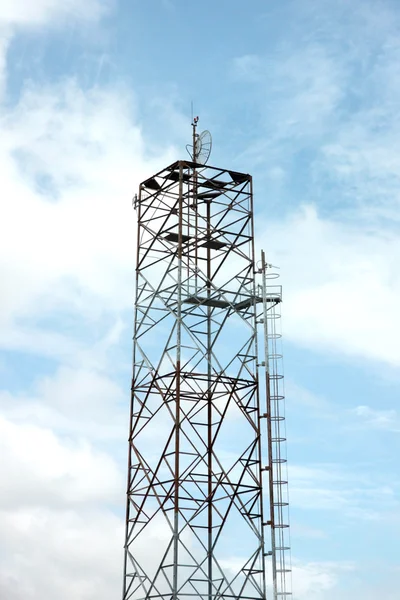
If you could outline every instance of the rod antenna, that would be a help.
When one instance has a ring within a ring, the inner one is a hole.
[[[197,117],[192,118],[192,162],[196,162],[196,158],[197,151],[196,153],[197,141],[197,135],[196,130],[199,119],[198,115]],[[192,109],[192,114],[193,112],[193,107]]]

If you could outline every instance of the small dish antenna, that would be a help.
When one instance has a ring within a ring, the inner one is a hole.
[[[202,164],[206,164],[210,156],[212,147],[212,138],[210,133],[208,130],[204,130],[196,139],[195,144],[195,162]]]
[[[212,147],[212,139],[211,134],[208,130],[204,130],[201,134],[197,134],[196,130],[199,117],[195,117],[192,122],[193,132],[193,145],[187,145],[186,148],[193,161],[194,162],[202,165],[206,164],[210,156]]]

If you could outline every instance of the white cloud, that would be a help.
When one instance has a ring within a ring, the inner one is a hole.
[[[396,341],[400,333],[400,319],[397,306],[400,293],[400,279],[397,265],[400,259],[400,243],[397,235],[347,223],[320,217],[314,206],[307,206],[284,221],[259,226],[258,239],[267,240],[267,248],[271,262],[280,265],[284,290],[283,314],[285,335],[297,343],[311,348],[334,352],[342,357],[355,356],[378,360],[393,366],[400,366],[400,350]]]
[[[306,41],[297,28],[287,43],[278,43],[267,56],[244,55],[235,61],[237,73],[257,84],[254,88],[260,108],[260,137],[246,153],[256,163],[266,164],[260,176],[267,177],[271,189],[267,192],[269,206],[291,216],[259,227],[259,243],[269,252],[271,262],[282,267],[284,291],[283,315],[285,333],[299,344],[325,352],[335,352],[337,357],[358,357],[395,367],[400,365],[400,354],[396,340],[400,333],[400,321],[397,308],[400,289],[398,270],[400,251],[398,236],[400,122],[398,118],[397,99],[400,90],[398,72],[400,47],[395,34],[399,16],[386,5],[377,16],[372,3],[356,3],[351,8],[342,2],[332,6],[326,3],[323,14],[311,3],[306,3],[305,14],[317,27]],[[339,36],[334,35],[330,23],[340,21],[343,27]],[[303,209],[290,214],[290,207],[304,201]],[[282,174],[278,185],[272,173],[278,169]]]
[[[40,89],[28,89],[15,109],[9,112],[3,122],[0,146],[4,193],[2,197],[1,255],[0,270],[3,284],[1,319],[6,338],[12,338],[17,344],[14,324],[17,319],[38,317],[42,314],[50,315],[55,309],[85,316],[88,323],[96,321],[100,314],[130,308],[133,294],[132,270],[136,223],[130,200],[140,181],[160,164],[172,162],[172,153],[169,149],[156,158],[146,158],[140,127],[132,123],[134,100],[125,90],[102,91],[95,89],[85,94],[72,80],[61,85]]]
[[[293,584],[294,596],[299,600],[335,600],[339,598],[343,600],[351,600],[356,597],[365,600],[378,600],[383,597],[393,600],[397,600],[398,594],[395,568],[378,562],[373,565],[377,576],[372,584],[368,579],[368,572],[371,568],[370,564],[364,565],[360,562],[321,561],[303,562],[296,559],[293,562]]]
[[[368,407],[369,406],[360,405],[348,412],[358,418],[363,427],[374,429],[399,433],[400,431],[400,417],[397,411],[393,409],[389,410],[379,410]]]
[[[52,376],[46,376],[36,382],[31,394],[15,396],[7,392],[0,392],[0,407],[3,413],[15,423],[25,426],[30,425],[51,430],[60,434],[88,440],[105,442],[125,439],[127,435],[129,408],[129,387],[123,391],[116,382],[100,371],[74,367],[60,366]]]
[[[125,89],[83,91],[72,79],[54,86],[26,87],[16,108],[3,110],[0,143],[0,169],[3,182],[0,275],[2,282],[0,341],[6,350],[22,350],[44,355],[62,362],[55,374],[38,381],[32,389],[16,396],[3,391],[0,398],[1,409],[0,478],[3,483],[0,505],[0,597],[12,599],[49,599],[106,600],[122,587],[123,504],[125,495],[129,387],[123,392],[104,369],[114,372],[128,363],[130,354],[119,361],[120,334],[127,335],[121,312],[132,305],[135,217],[130,201],[139,181],[176,156],[171,149],[156,151],[144,143],[137,116],[134,97]],[[122,455],[123,474],[110,454],[110,441],[118,440],[111,450],[114,457]],[[109,369],[109,352],[113,355],[114,367]],[[157,535],[148,541],[151,547]],[[112,504],[116,513],[106,507]]]
[[[5,30],[3,32],[0,27],[0,100],[6,85],[6,73],[7,51],[9,46],[10,38],[11,36],[9,32]]]
[[[113,457],[122,454],[125,470],[129,403],[129,384],[124,392],[109,374],[120,375],[129,363],[129,356],[119,360],[121,335],[126,336],[126,326],[121,316],[126,308],[131,315],[136,219],[130,200],[139,182],[160,166],[175,160],[173,148],[155,149],[144,142],[133,95],[125,88],[82,90],[74,80],[64,80],[56,85],[25,85],[16,107],[4,107],[0,127],[0,168],[2,183],[0,250],[0,276],[2,283],[0,342],[4,349],[26,351],[53,358],[59,364],[54,375],[38,378],[32,388],[16,395],[5,390],[0,394],[1,418],[0,478],[3,483],[0,504],[0,596],[10,598],[50,598],[92,600],[111,597],[122,584],[123,518],[124,505],[126,475]],[[42,3],[35,6],[36,25],[66,18],[68,12],[75,18],[98,18],[106,3]],[[29,5],[23,19],[18,10],[23,4],[2,5],[1,18],[11,24],[30,25]],[[113,368],[108,362],[112,352]]]
[[[122,585],[122,549],[123,529],[122,520],[106,510],[100,511],[93,508],[89,511],[77,513],[71,510],[55,511],[45,509],[13,510],[7,513],[0,512],[0,554],[2,559],[0,565],[0,597],[5,598],[38,600],[39,598],[69,600],[72,596],[78,600],[109,600]]]
[[[63,26],[67,24],[96,24],[107,13],[114,4],[114,0],[87,0],[83,2],[76,0],[65,0],[61,2],[57,0],[13,0],[2,0],[0,4],[0,101],[6,92],[7,72],[7,53],[13,39],[17,32],[47,26]]]
[[[8,413],[15,402],[19,419],[0,417],[0,528],[0,597],[16,599],[60,598],[65,600],[71,596],[84,600],[108,598],[120,585],[122,574],[122,552],[123,534],[122,519],[107,509],[107,505],[119,506],[122,514],[125,480],[125,475],[109,455],[99,450],[74,432],[69,437],[59,437],[49,428],[29,423],[42,420],[40,407],[33,405],[31,414],[27,405],[8,397]],[[55,390],[47,381],[42,387],[43,396],[63,393],[61,389]],[[53,414],[49,421],[57,429]],[[63,398],[55,397],[55,402],[63,403]]]
[[[293,561],[292,569],[293,585],[293,589],[298,600],[323,600],[326,596],[327,592],[335,589],[338,583],[341,571],[352,567],[340,563],[316,562],[302,563],[299,561]]]
[[[97,443],[107,441],[107,436],[116,435],[115,407],[121,391],[104,376],[94,373],[61,368],[53,378],[46,377],[37,383],[37,398],[21,398],[2,392],[0,401],[0,482],[0,597],[19,599],[59,598],[65,600],[72,596],[81,600],[106,600],[120,588],[122,580],[123,510],[126,475],[110,454],[97,448],[89,439]]]
[[[1,416],[0,421],[1,442],[0,467],[2,485],[0,507],[4,509],[34,506],[72,505],[76,503],[88,503],[117,501],[123,497],[124,478],[111,458],[103,452],[97,451],[84,441],[57,438],[53,431],[33,425],[13,423]]]
[[[6,24],[28,26],[34,26],[43,25],[50,21],[69,18],[89,20],[96,20],[110,8],[111,4],[111,0],[87,0],[83,3],[78,0],[65,0],[61,2],[58,0],[36,0],[34,3],[29,0],[2,0],[0,7],[0,24]]]

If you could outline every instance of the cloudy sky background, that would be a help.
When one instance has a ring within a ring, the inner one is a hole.
[[[130,201],[141,179],[182,156],[190,135],[190,101],[214,139],[213,164],[252,173],[255,179],[257,243],[282,273],[294,578],[296,600],[382,600],[398,600],[400,513],[399,442],[400,339],[400,210],[400,8],[395,0],[325,0],[239,1],[133,0],[0,0],[0,170],[1,192],[0,247],[0,597],[9,600],[103,600],[120,597],[131,346],[135,217]]]

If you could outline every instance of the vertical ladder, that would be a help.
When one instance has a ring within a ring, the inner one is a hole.
[[[285,403],[283,379],[283,358],[281,350],[280,313],[280,306],[282,298],[281,286],[269,284],[271,279],[276,279],[278,275],[268,271],[271,265],[266,264],[263,250],[261,256],[261,265],[262,283],[260,289],[262,299],[263,315],[261,320],[263,327],[265,356],[266,406],[266,414],[268,446],[268,464],[267,469],[269,481],[269,499],[270,517],[268,522],[271,532],[271,549],[265,554],[271,557],[271,565],[273,589],[273,600],[291,596],[291,570],[289,516],[289,498],[287,468],[285,413]]]

